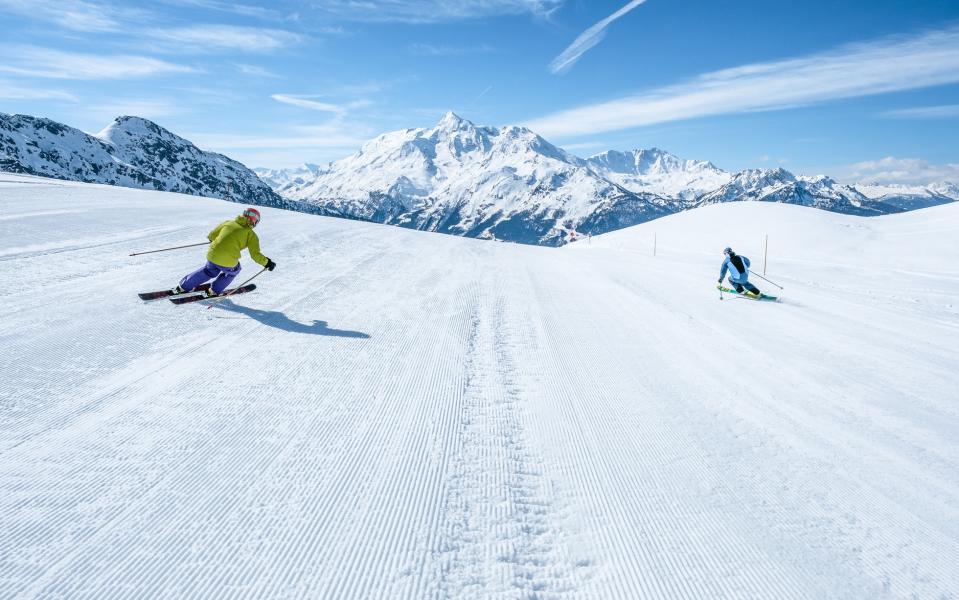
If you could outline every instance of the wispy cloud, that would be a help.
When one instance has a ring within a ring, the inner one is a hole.
[[[124,99],[120,98],[107,102],[83,106],[84,118],[95,117],[105,122],[120,116],[136,116],[155,120],[160,118],[183,114],[185,105],[166,100],[148,99]]]
[[[844,180],[873,184],[919,184],[923,185],[935,182],[946,181],[959,182],[959,163],[934,164],[918,158],[901,158],[889,156],[878,160],[858,162],[836,170],[837,176]]]
[[[71,102],[79,102],[79,98],[72,94],[62,91],[28,87],[0,79],[0,99],[9,100],[61,100]]]
[[[354,148],[368,140],[344,133],[334,135],[325,133],[319,134],[276,136],[247,136],[227,134],[190,134],[189,138],[200,148],[222,151],[233,149],[294,148]]]
[[[45,78],[89,80],[94,79],[120,79],[179,73],[193,73],[198,71],[194,68],[144,56],[130,55],[102,55],[71,53],[30,46],[14,46],[3,48],[4,60],[0,67],[0,72],[4,72],[33,77]]]
[[[211,133],[189,133],[185,136],[201,148],[225,153],[251,166],[266,166],[276,168],[301,164],[305,161],[321,163],[341,158],[354,151],[375,134],[372,128],[366,123],[349,121],[336,117],[325,123],[317,125],[287,127],[273,135],[238,135]]]
[[[372,105],[371,101],[363,99],[354,101],[344,104],[338,104],[325,102],[314,100],[315,96],[297,96],[285,94],[274,94],[270,97],[278,102],[312,110],[337,114],[344,114],[350,110],[366,107]]]
[[[546,18],[563,5],[564,0],[422,0],[414,2],[407,0],[315,0],[310,4],[312,8],[343,19],[355,21],[383,22],[432,23],[505,15],[530,14],[540,18]]]
[[[83,0],[0,0],[0,11],[50,23],[69,30],[85,32],[108,32],[121,30],[124,22],[133,19],[144,19],[149,13],[143,9],[116,6],[108,4],[91,2]]]
[[[234,50],[256,52],[272,51],[298,42],[303,38],[299,35],[285,30],[227,25],[198,25],[189,27],[149,30],[148,35],[152,38],[194,51],[205,51]]]
[[[567,144],[562,145],[562,149],[563,149],[572,153],[582,150],[600,149],[604,149],[608,147],[605,143],[601,142],[592,141],[590,142],[583,142]]]
[[[903,109],[892,110],[881,113],[881,116],[888,118],[901,119],[938,119],[959,117],[959,104],[954,105],[945,105],[918,107]]]
[[[264,20],[277,21],[287,19],[287,15],[275,9],[241,3],[217,0],[161,0],[166,4],[194,7],[210,10],[235,14],[242,16]]]
[[[234,63],[235,68],[242,74],[256,77],[271,78],[280,78],[281,76],[265,68],[259,66],[253,65]]]
[[[370,80],[362,82],[344,82],[331,79],[320,80],[313,82],[330,96],[343,96],[352,97],[370,95],[385,91],[395,87],[420,81],[420,77],[415,75],[402,76],[391,79]]]
[[[569,70],[581,57],[587,51],[599,43],[605,37],[606,31],[610,24],[645,2],[647,0],[631,0],[630,2],[612,14],[587,29],[581,34],[559,55],[550,63],[550,71],[555,74],[563,73]]]
[[[419,56],[453,56],[469,54],[486,54],[494,52],[495,48],[487,44],[483,44],[471,46],[440,46],[423,43],[414,43],[409,46],[409,50],[411,54]]]
[[[911,36],[895,36],[871,42],[842,46],[835,50],[782,61],[751,64],[701,75],[685,83],[656,89],[636,95],[562,111],[529,121],[527,125],[543,135],[582,135],[711,115],[760,110],[769,110],[832,100],[947,84],[959,81],[959,25]]]

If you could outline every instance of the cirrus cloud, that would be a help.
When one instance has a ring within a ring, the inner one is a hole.
[[[780,109],[832,100],[921,88],[959,82],[959,25],[910,36],[894,36],[870,42],[842,46],[833,50],[787,60],[751,64],[703,74],[683,83],[654,89],[638,94],[561,111],[527,121],[528,126],[543,135],[570,136],[618,130],[665,122],[731,113]]]
[[[88,80],[103,79],[120,79],[179,73],[197,73],[198,69],[149,57],[136,55],[101,55],[66,52],[31,46],[12,46],[4,49],[5,58],[0,67],[0,71],[25,76],[43,78]]]
[[[79,102],[79,98],[73,94],[59,90],[54,90],[30,87],[14,83],[0,79],[0,99],[11,100],[61,100],[71,102]]]
[[[947,105],[929,106],[892,110],[881,113],[881,116],[888,118],[901,119],[935,119],[959,117],[959,104]]]
[[[563,5],[564,0],[421,0],[417,1],[403,0],[314,0],[311,4],[311,8],[350,21],[424,23],[432,23],[507,15],[531,14],[537,17],[546,18]]]
[[[178,28],[155,29],[148,32],[149,36],[159,41],[174,44],[178,47],[186,47],[191,50],[235,50],[257,52],[272,51],[298,42],[303,38],[299,35],[285,30],[227,25],[198,25]]]
[[[272,94],[271,98],[278,102],[311,110],[326,112],[342,115],[351,110],[370,106],[373,102],[363,99],[354,101],[344,104],[339,104],[324,102],[312,99],[312,96],[295,96],[287,94]]]
[[[44,21],[72,31],[89,32],[93,33],[121,31],[127,22],[146,19],[150,13],[139,8],[119,7],[108,4],[90,2],[83,0],[0,0],[0,11],[30,19]]]

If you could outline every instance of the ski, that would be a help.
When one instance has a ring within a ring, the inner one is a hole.
[[[728,288],[721,285],[717,285],[717,288],[723,292],[737,295],[747,299],[758,301],[764,301],[781,302],[780,297],[772,296],[765,294],[761,294],[757,297],[738,292],[734,289]]]
[[[166,298],[179,297],[205,292],[210,288],[210,284],[206,283],[191,291],[185,292],[178,294],[174,293],[173,289],[139,293],[138,295],[141,300],[148,301]]]
[[[252,291],[256,289],[256,284],[249,284],[241,287],[226,290],[219,295],[213,296],[208,296],[204,294],[200,295],[193,295],[170,298],[170,301],[175,304],[182,304],[196,302],[204,300],[208,300],[215,301]]]

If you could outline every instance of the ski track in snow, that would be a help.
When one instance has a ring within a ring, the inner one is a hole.
[[[660,224],[661,257],[643,251],[648,225],[560,250],[484,242],[266,209],[258,234],[279,269],[259,277],[256,292],[214,306],[139,302],[134,293],[167,287],[204,262],[202,247],[130,258],[128,253],[201,241],[212,226],[238,213],[238,205],[200,198],[4,175],[0,183],[0,256],[9,277],[0,295],[6,311],[0,343],[0,598],[947,598],[959,596],[959,450],[957,277],[948,256],[921,270],[897,263],[894,287],[884,264],[778,254],[775,278],[787,288],[783,304],[719,301],[713,288],[720,257],[669,245],[668,225]],[[923,210],[939,235],[956,236],[956,206]],[[891,226],[906,215],[886,218],[890,239],[923,233],[921,225]],[[260,269],[245,256],[237,284]]]

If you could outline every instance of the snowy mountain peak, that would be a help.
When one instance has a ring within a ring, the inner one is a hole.
[[[230,199],[272,206],[292,207],[293,203],[282,199],[245,166],[222,155],[200,150],[195,145],[146,119],[133,116],[120,116],[95,136],[51,120],[21,115],[0,115],[0,170],[89,182],[151,189]]]
[[[658,148],[653,147],[646,149],[638,149],[624,152],[612,150],[592,156],[587,160],[592,164],[604,167],[607,171],[635,175],[667,174],[680,171],[693,172],[711,171],[716,172],[722,172],[708,161],[685,160]]]
[[[470,121],[459,116],[452,111],[447,111],[434,128],[434,130],[456,131],[463,129],[475,129],[475,125]]]
[[[346,159],[330,164],[330,169],[307,184],[284,189],[284,196],[323,205],[333,214],[473,237],[493,237],[531,243],[561,244],[569,227],[583,231],[608,231],[612,222],[621,227],[671,212],[670,202],[660,197],[633,193],[597,175],[584,161],[561,150],[525,127],[482,127],[449,112],[432,128],[402,130],[383,134]]]
[[[856,184],[854,188],[860,193],[873,200],[905,210],[913,210],[955,201],[959,200],[959,185],[947,182],[939,182],[926,185],[912,185],[892,184],[882,185],[867,183]]]
[[[124,137],[129,138],[133,137],[154,136],[170,138],[182,139],[151,121],[142,117],[128,116],[119,116],[112,123],[95,136],[103,140],[115,143]]]
[[[734,180],[737,184],[748,186],[767,185],[775,183],[790,183],[796,181],[796,177],[792,173],[781,167],[771,169],[746,169],[735,175]]]
[[[311,163],[304,163],[296,167],[281,169],[253,168],[253,171],[259,178],[270,186],[276,192],[282,194],[285,189],[293,186],[302,185],[311,181],[326,170],[326,167]]]
[[[893,205],[880,202],[873,202],[854,187],[839,184],[828,176],[797,177],[788,171],[780,167],[772,169],[748,169],[736,174],[730,182],[720,188],[699,197],[696,204],[699,206],[724,202],[748,200],[787,203],[813,207],[847,214],[866,215],[875,215],[901,211],[902,209]]]
[[[587,161],[593,170],[606,178],[628,189],[644,191],[660,195],[676,197],[689,201],[704,192],[713,190],[729,181],[730,175],[707,161],[702,161],[682,159],[658,148],[640,149],[625,152],[612,150],[592,156]]]
[[[947,197],[953,200],[959,200],[959,184],[945,181],[931,184],[928,188],[935,193],[937,193]]]

